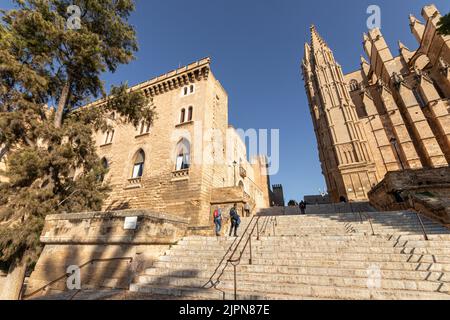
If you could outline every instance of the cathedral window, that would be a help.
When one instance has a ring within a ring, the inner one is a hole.
[[[183,139],[177,144],[176,151],[176,166],[175,171],[185,170],[189,169],[190,165],[190,144],[188,140],[184,139]]]
[[[101,162],[102,168],[106,170],[109,169],[109,165],[108,161],[105,157],[101,159]],[[105,174],[103,173],[102,173],[98,175],[97,178],[99,182],[103,182],[105,178]]]
[[[136,154],[134,158],[134,161],[132,175],[132,179],[138,179],[142,177],[143,175],[144,166],[145,162],[145,154],[143,150],[139,150]]]

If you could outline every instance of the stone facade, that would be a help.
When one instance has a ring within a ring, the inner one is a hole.
[[[423,8],[424,23],[410,15],[411,30],[419,44],[419,49],[412,51],[399,42],[399,55],[394,58],[379,29],[374,29],[364,36],[364,50],[370,61],[361,58],[361,69],[345,75],[335,59],[332,51],[318,33],[315,27],[311,28],[312,39],[311,44],[305,44],[305,54],[302,64],[302,70],[311,113],[318,144],[320,160],[330,196],[333,202],[345,200],[356,201],[364,201],[368,199],[368,192],[382,180],[388,172],[410,169],[437,168],[449,166],[450,157],[450,36],[438,35],[436,28],[441,16],[434,4]]]
[[[269,180],[265,157],[256,157],[248,161],[245,146],[235,129],[228,125],[228,95],[211,71],[209,57],[131,88],[133,90],[142,90],[152,101],[157,115],[153,124],[149,127],[143,123],[138,128],[124,124],[112,114],[110,120],[115,131],[98,132],[95,137],[99,155],[110,170],[105,179],[112,187],[112,191],[104,206],[104,210],[148,208],[156,212],[164,212],[189,218],[191,227],[209,227],[212,223],[212,196],[216,190],[231,187],[238,187],[242,189],[241,196],[233,201],[249,205],[253,214],[260,208],[269,206]],[[136,168],[136,161],[143,161],[142,169]],[[100,101],[87,107],[102,107]]]
[[[413,209],[434,219],[445,225],[450,225],[450,167],[445,167],[441,168],[429,169],[410,170],[390,172],[386,175],[384,180],[369,192],[370,203],[378,210],[389,211],[399,210]]]
[[[158,213],[147,210],[128,210],[122,211],[51,215],[47,217],[40,241],[44,244],[44,249],[28,282],[24,298],[34,298],[44,295],[50,295],[68,290],[66,283],[67,279],[66,272],[70,266],[78,266],[80,270],[82,289],[97,288],[118,288],[127,289],[132,281],[135,274],[151,266],[153,262],[186,234],[189,224],[189,219],[177,216]],[[124,226],[127,218],[137,218],[136,226],[131,228]]]

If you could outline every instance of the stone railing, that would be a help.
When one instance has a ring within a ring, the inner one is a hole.
[[[178,216],[143,209],[141,210],[128,210],[108,212],[99,212],[47,215],[40,240],[45,246],[27,285],[26,295],[32,294],[34,296],[58,294],[67,290],[65,277],[68,266],[85,266],[81,273],[82,288],[114,288],[127,289],[135,276],[150,266],[174,244],[187,234],[189,219]]]
[[[132,178],[128,179],[129,185],[137,185],[141,183],[142,179],[141,177],[137,178]]]
[[[174,171],[172,174],[172,178],[175,179],[181,179],[188,178],[189,176],[189,169],[184,169],[182,170]]]
[[[170,244],[174,243],[184,236],[184,233],[188,226],[189,220],[181,217],[162,213],[153,212],[149,210],[143,209],[141,210],[129,210],[106,212],[80,213],[50,215],[46,217],[45,225],[40,239],[42,243],[46,244],[79,243],[85,243],[130,244]],[[127,218],[136,218],[136,224],[135,228],[129,229],[125,228],[125,222]]]

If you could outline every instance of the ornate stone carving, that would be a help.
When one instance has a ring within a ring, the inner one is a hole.
[[[448,76],[450,67],[448,63],[441,57],[439,59],[439,71],[446,77]]]
[[[404,84],[405,81],[402,75],[396,72],[393,72],[391,78],[396,89],[399,89],[402,84]]]

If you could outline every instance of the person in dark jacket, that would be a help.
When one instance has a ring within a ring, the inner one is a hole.
[[[241,222],[239,214],[237,212],[237,204],[234,204],[230,211],[230,216],[231,226],[229,236],[231,237],[234,229],[234,236],[238,238],[237,231]]]
[[[301,201],[299,205],[300,210],[302,215],[306,214],[306,203],[307,202]]]

